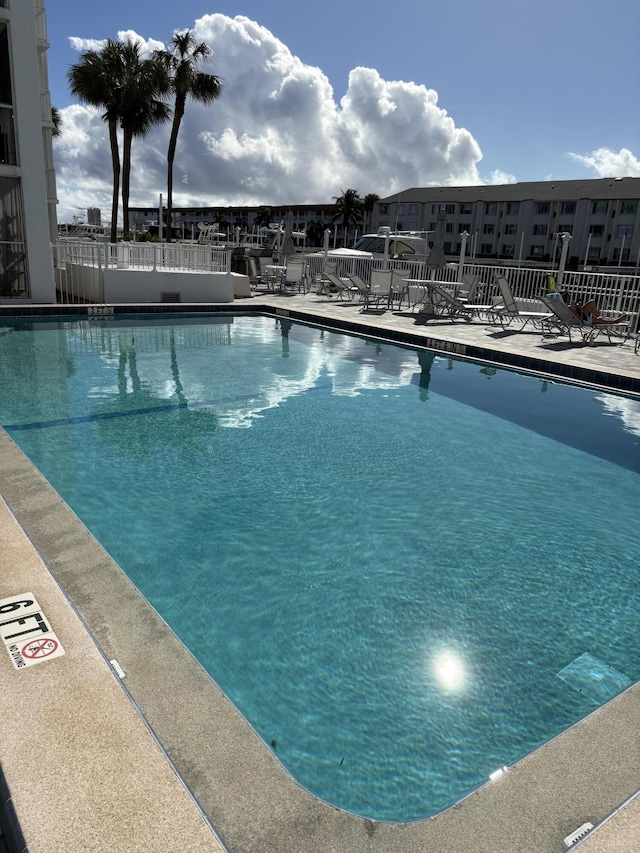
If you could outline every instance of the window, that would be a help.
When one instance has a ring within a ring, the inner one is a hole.
[[[400,215],[404,215],[405,211],[405,205],[403,204],[398,204],[397,207],[397,213]]]
[[[530,257],[535,259],[544,257],[544,246],[530,246]]]
[[[600,259],[600,249],[597,247],[590,246],[588,253],[588,261],[598,263]]]
[[[518,234],[517,233],[517,224],[512,223],[510,224],[505,224],[504,228],[504,232],[505,236]]]
[[[382,204],[379,206],[380,214],[384,215],[388,214],[388,205],[386,204]]]
[[[571,234],[572,234],[573,225],[569,224],[564,224],[566,225],[559,225],[557,229],[559,233],[567,232]]]
[[[440,209],[440,205],[438,204],[432,204],[431,208],[431,212],[433,215],[437,215]]]
[[[572,201],[573,202],[563,202],[561,208],[563,214],[571,215],[575,214],[576,207],[576,203]]]
[[[593,224],[589,226],[589,233],[594,236],[601,237],[604,232],[604,225],[595,225]]]
[[[447,222],[445,226],[445,232],[448,233],[453,233],[453,223]]]
[[[519,215],[519,202],[510,202],[512,203],[507,203],[505,207],[505,211],[506,215]]]
[[[534,224],[533,233],[534,236],[545,236],[547,233],[547,224],[539,224],[535,225]]]
[[[0,297],[5,298],[28,297],[25,236],[23,228],[23,202],[20,182],[18,178],[0,176]]]
[[[489,235],[491,235],[495,233],[495,225],[492,223],[485,223],[483,227],[483,233]]]
[[[616,236],[618,238],[633,238],[633,225],[617,225]]]
[[[606,214],[608,209],[608,201],[594,201],[592,207],[592,214],[597,214],[599,215]]]
[[[515,248],[514,244],[503,244],[502,249],[502,255],[506,257],[514,257],[514,252]]]
[[[538,202],[536,205],[536,215],[548,215],[550,211],[550,202]]]
[[[493,244],[491,243],[482,243],[481,246],[480,250],[480,254],[486,254],[484,255],[491,254],[493,251]]]
[[[453,253],[451,251],[451,243],[445,241],[443,244],[443,250],[445,254],[445,255]]]
[[[455,205],[453,204],[449,204],[445,205],[445,210],[446,214],[451,215],[455,214]]]
[[[418,207],[420,207],[416,204],[409,204],[408,207],[408,215],[412,216],[416,216],[418,213]]]
[[[472,213],[472,205],[470,204],[461,204],[460,207],[460,214],[463,215],[471,215]]]
[[[492,202],[490,203],[485,203],[485,215],[497,215],[497,202]]]
[[[458,233],[461,233],[468,230],[469,227],[468,224],[463,223],[459,223],[458,226]]]
[[[628,246],[623,249],[621,256],[621,248],[615,248],[613,254],[613,260],[619,263],[629,261],[629,256],[630,252]]]
[[[635,215],[637,211],[638,203],[637,201],[625,201],[621,203],[620,213],[623,215]]]

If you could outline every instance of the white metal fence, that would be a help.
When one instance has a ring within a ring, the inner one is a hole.
[[[199,244],[109,243],[98,243],[91,241],[67,240],[56,243],[54,247],[58,299],[59,303],[96,302],[104,301],[104,292],[102,272],[107,269],[189,272],[229,272],[231,267],[231,251],[225,248]]]

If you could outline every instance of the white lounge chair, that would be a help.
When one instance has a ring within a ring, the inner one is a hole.
[[[458,298],[453,290],[449,290],[440,283],[432,281],[425,283],[425,294],[421,302],[421,306],[417,312],[419,317],[424,321],[429,319],[444,318],[454,321],[458,319],[472,320],[475,312],[472,307]]]
[[[541,329],[543,322],[552,316],[540,299],[528,300],[525,307],[524,303],[515,299],[508,281],[504,275],[496,275],[494,276],[500,292],[502,303],[490,310],[489,315],[500,323],[503,328],[507,327],[514,321],[521,322],[520,330],[524,329],[528,324]]]
[[[326,271],[323,274],[324,282],[323,293],[330,298],[337,295],[340,300],[345,296],[350,300],[352,297],[350,282],[345,281],[334,273]]]
[[[344,272],[344,277],[349,279],[351,283],[354,296],[356,292],[360,301],[366,302],[369,291],[369,285],[358,275],[354,273],[348,273]]]
[[[572,334],[578,334],[581,344],[588,344],[593,342],[600,332],[604,332],[611,343],[612,336],[621,336],[625,340],[628,334],[629,321],[622,321],[618,323],[605,323],[591,322],[581,319],[561,298],[545,296],[540,299],[550,312],[549,316],[544,322],[542,327],[544,334],[568,334],[570,342],[573,342]]]

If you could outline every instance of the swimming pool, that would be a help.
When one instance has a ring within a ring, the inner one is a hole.
[[[0,421],[204,665],[300,782],[333,804],[376,818],[407,820],[435,813],[532,748],[595,708],[602,694],[581,692],[557,674],[585,653],[631,680],[638,678],[635,520],[640,492],[637,403],[396,347],[262,318],[212,321],[194,320],[25,325],[0,338],[3,365]],[[624,685],[596,665],[593,681]]]

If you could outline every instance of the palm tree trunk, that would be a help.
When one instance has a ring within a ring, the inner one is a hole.
[[[173,174],[173,170],[179,130],[184,108],[180,111],[179,105],[176,103],[168,149],[167,160],[168,167],[167,170],[167,242],[171,242],[172,238],[172,231],[171,227],[172,221],[172,214]]]
[[[127,239],[129,234],[128,216],[129,212],[130,176],[131,158],[132,132],[125,128],[123,139],[123,159],[122,182],[123,221],[123,228],[124,238]]]
[[[120,181],[120,161],[117,134],[117,123],[115,119],[110,119],[108,123],[112,162],[113,176],[113,189],[111,219],[111,234],[110,239],[112,243],[117,243],[117,224],[119,197]]]

